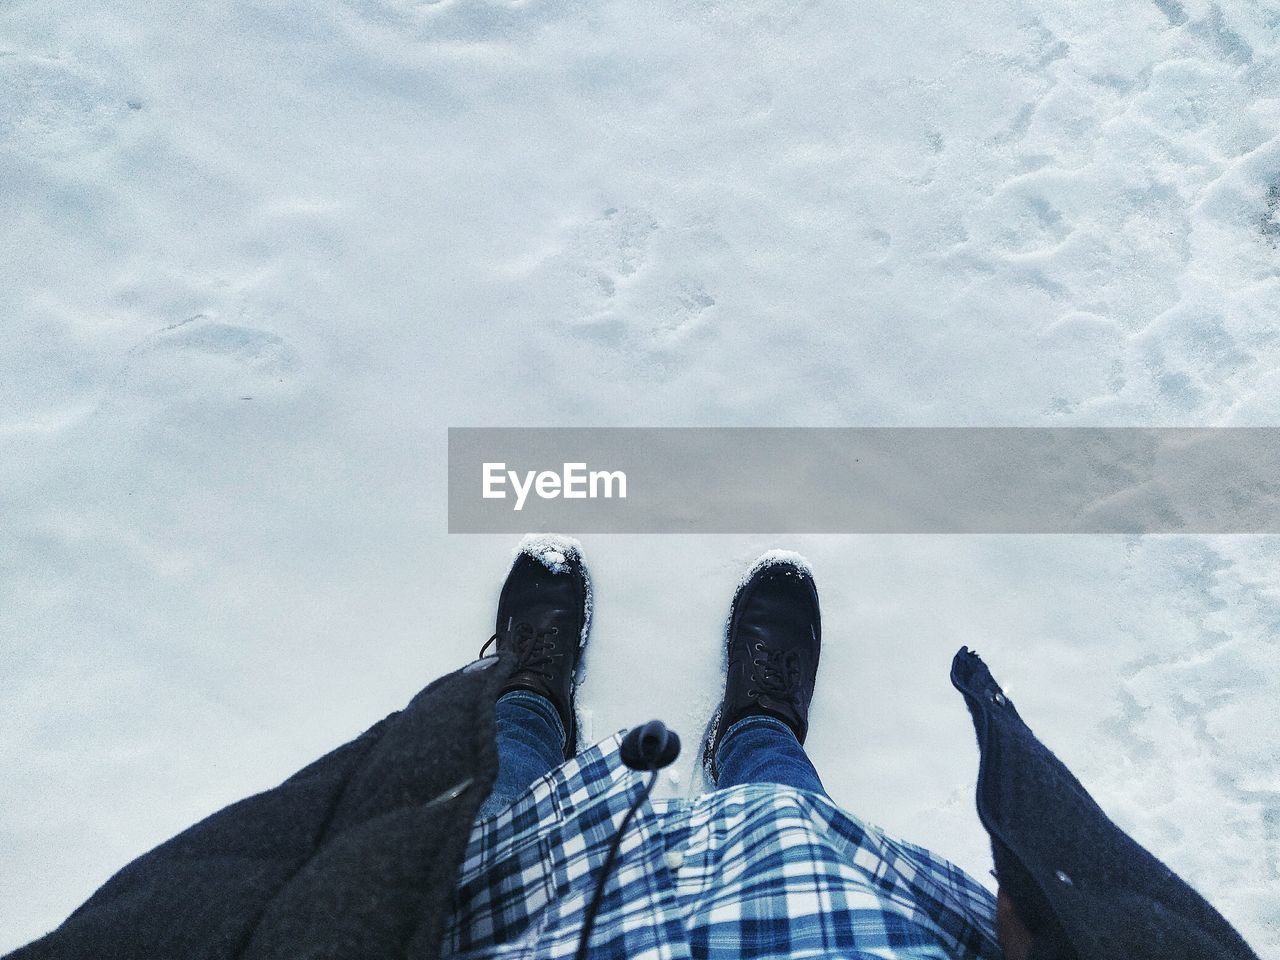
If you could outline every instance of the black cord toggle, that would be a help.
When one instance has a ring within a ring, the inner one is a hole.
[[[654,771],[667,766],[675,760],[679,754],[681,745],[678,735],[671,731],[659,720],[653,720],[641,726],[633,728],[625,737],[620,748],[621,758],[626,766],[636,771]]]

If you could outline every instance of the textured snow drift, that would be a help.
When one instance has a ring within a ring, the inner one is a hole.
[[[129,858],[223,804],[270,785],[403,703],[424,683],[472,658],[488,634],[512,539],[444,534],[447,425],[1268,425],[1280,421],[1280,18],[1255,0],[994,0],[991,4],[623,2],[619,0],[360,0],[178,4],[16,0],[0,9],[0,505],[0,764],[0,950],[44,932]],[[990,859],[971,803],[976,754],[964,706],[946,676],[959,645],[978,648],[1036,729],[1121,823],[1211,897],[1267,958],[1280,958],[1280,545],[1254,537],[670,537],[583,537],[596,599],[582,698],[596,736],[660,715],[687,743],[671,792],[695,786],[696,740],[719,696],[722,624],[741,571],[767,548],[799,549],[811,561],[823,602],[824,650],[808,745],[832,794],[852,811],[985,875]]]

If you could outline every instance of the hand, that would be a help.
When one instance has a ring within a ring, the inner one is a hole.
[[[1028,960],[1032,943],[1032,935],[1016,912],[1012,900],[1002,887],[997,894],[996,915],[996,926],[999,939],[1006,960]]]

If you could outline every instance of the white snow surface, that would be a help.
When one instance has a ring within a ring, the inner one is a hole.
[[[1280,15],[1260,0],[1000,0],[983,3],[552,0],[230,0],[199,4],[12,0],[0,9],[0,506],[0,865],[0,951],[47,931],[126,861],[226,803],[268,787],[401,705],[423,684],[473,658],[488,634],[513,537],[446,535],[446,426],[1276,425],[1280,401]],[[966,709],[946,677],[959,646],[978,648],[1031,724],[1120,824],[1204,892],[1268,960],[1280,955],[1280,542],[1268,537],[908,536],[587,536],[596,603],[581,702],[596,735],[659,716],[685,738],[680,784],[696,785],[697,737],[719,698],[722,625],[741,570],[766,548],[800,549],[812,562],[822,599],[825,643],[808,747],[830,791],[849,810],[986,876],[990,852],[972,807],[977,754]]]

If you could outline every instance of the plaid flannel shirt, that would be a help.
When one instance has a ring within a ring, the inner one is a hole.
[[[693,800],[645,801],[628,827],[591,936],[590,956],[641,958],[835,957],[886,960],[999,960],[992,894],[957,867],[916,846],[896,840],[846,814],[821,795],[777,785],[750,784],[707,793]],[[573,957],[610,841],[648,776],[627,770],[619,756],[620,734],[579,754],[534,784],[510,808],[475,825],[458,875],[453,914],[443,944],[444,957]]]

